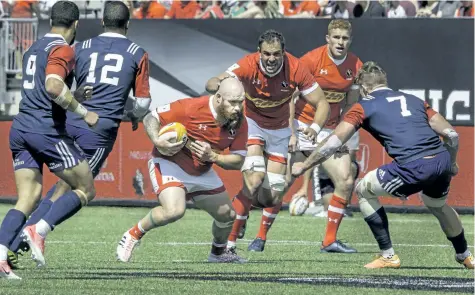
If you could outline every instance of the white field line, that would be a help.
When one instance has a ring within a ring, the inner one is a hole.
[[[320,246],[321,242],[298,240],[268,240],[266,244],[276,246],[289,246],[293,245],[308,246]],[[157,242],[153,245],[166,246],[207,246],[211,245],[211,242]],[[52,240],[45,243],[52,244],[100,244],[104,245],[111,244],[113,243],[102,241],[82,241],[60,240]],[[453,247],[448,244],[393,244],[393,246],[400,247],[436,247],[440,248]],[[377,244],[369,243],[351,243],[351,245],[356,246],[377,246]],[[238,240],[237,244],[247,244],[253,240],[243,239],[245,240]],[[473,245],[469,245],[470,249],[474,247]]]

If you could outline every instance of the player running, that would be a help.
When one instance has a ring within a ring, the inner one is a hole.
[[[32,45],[24,54],[22,90],[22,98],[18,115],[14,118],[9,137],[13,160],[15,181],[17,187],[18,199],[14,209],[10,210],[5,217],[0,228],[0,277],[11,279],[21,279],[11,271],[7,261],[7,251],[14,239],[20,231],[41,195],[42,189],[42,168],[45,163],[50,170],[69,185],[73,189],[61,197],[44,217],[42,223],[23,231],[24,237],[29,243],[42,239],[52,225],[66,217],[71,211],[70,203],[86,203],[95,196],[95,191],[92,173],[82,153],[74,144],[72,138],[67,135],[65,123],[66,119],[66,110],[76,113],[89,126],[95,126],[99,118],[95,112],[87,110],[73,95],[69,89],[72,79],[71,72],[75,63],[73,49],[69,46],[74,40],[79,17],[79,9],[73,2],[59,1],[53,5],[51,13],[51,31]],[[42,258],[42,244],[32,250],[32,256],[40,266],[45,264]],[[83,99],[81,92],[77,92],[79,101]]]
[[[140,47],[125,37],[129,24],[129,11],[124,3],[120,1],[111,1],[106,3],[102,22],[104,29],[104,33],[98,36],[76,44],[74,48],[76,59],[75,77],[78,85],[86,85],[94,90],[93,99],[83,103],[88,110],[96,112],[101,118],[95,128],[89,128],[79,115],[72,113],[67,113],[66,130],[85,154],[92,172],[93,177],[97,176],[105,160],[113,148],[124,112],[124,108],[130,91],[133,87],[135,97],[134,106],[131,112],[135,118],[142,117],[147,112],[151,102],[149,87],[149,65],[148,54]],[[51,223],[46,219],[55,204],[60,201],[59,197],[71,189],[65,181],[60,181],[49,190],[46,197],[28,220],[25,231],[34,233],[29,245],[33,244],[35,255],[43,254],[46,234],[56,226],[71,217],[90,201],[94,196],[87,198],[82,202],[78,199],[71,200],[65,205],[68,215]],[[20,237],[12,245],[12,251],[18,252]],[[37,231],[41,231],[41,235],[34,235]],[[36,257],[41,261],[45,259]]]
[[[230,76],[236,77],[242,81],[246,92],[245,113],[249,128],[246,159],[241,169],[243,173],[244,183],[243,188],[233,200],[233,205],[237,213],[235,222],[228,241],[228,247],[233,248],[239,231],[245,222],[252,202],[254,206],[263,207],[273,206],[281,202],[286,185],[285,176],[286,172],[288,147],[291,131],[289,124],[289,103],[294,92],[298,89],[306,101],[317,108],[312,124],[302,131],[311,141],[315,138],[325,123],[329,112],[329,106],[322,91],[314,77],[304,65],[295,57],[285,51],[285,40],[281,33],[269,29],[258,38],[258,52],[247,55],[229,68],[226,72],[208,81],[206,88],[209,92],[215,91],[221,80]]]
[[[330,116],[324,127],[318,135],[316,141],[320,142],[330,134],[340,120],[341,113],[358,100],[359,95],[358,90],[353,84],[354,78],[362,63],[356,55],[348,52],[352,36],[352,25],[346,20],[334,20],[329,23],[326,39],[327,44],[310,51],[300,58],[301,63],[306,66],[315,77],[317,82],[323,90],[330,105]],[[350,154],[344,154],[337,157],[330,158],[321,165],[323,169],[329,176],[336,188],[330,201],[327,227],[325,237],[322,243],[321,252],[353,253],[357,251],[336,239],[339,226],[352,193],[355,178]],[[304,131],[312,125],[316,116],[316,110],[314,106],[304,99],[299,98],[291,108],[291,122],[293,122],[292,135],[289,146],[292,156],[292,161],[303,161],[316,147],[314,141],[308,139]],[[279,212],[282,202],[276,206],[264,209],[259,231],[254,241],[249,245],[248,250],[260,252],[264,250],[267,234]],[[297,195],[306,195],[311,174],[309,170],[305,175],[303,187]]]
[[[154,146],[153,157],[149,162],[149,171],[154,190],[160,202],[160,206],[156,207],[133,227],[124,234],[116,249],[117,258],[124,262],[130,261],[132,253],[145,233],[154,228],[163,226],[181,219],[185,213],[187,200],[193,200],[196,206],[208,212],[213,218],[212,233],[214,237],[210,254],[208,258],[208,262],[227,262],[240,263],[247,262],[234,252],[226,249],[227,239],[230,232],[236,215],[231,201],[221,180],[212,167],[213,163],[224,169],[237,170],[241,168],[246,152],[247,131],[248,127],[243,115],[244,88],[237,79],[230,78],[222,81],[216,95],[183,99],[158,108],[144,118],[145,129]],[[189,140],[172,143],[176,136],[171,132],[158,135],[161,127],[177,121],[186,127]],[[229,154],[221,154],[227,148],[231,150]]]
[[[399,268],[401,263],[392,246],[388,226],[388,219],[385,211],[378,201],[378,196],[390,196],[402,198],[421,191],[422,201],[439,221],[443,231],[452,243],[456,253],[455,260],[470,269],[474,269],[474,258],[468,249],[462,225],[457,213],[446,204],[447,197],[452,176],[457,175],[458,167],[456,162],[458,147],[458,134],[446,120],[426,103],[412,95],[388,89],[386,72],[374,62],[366,62],[356,77],[357,82],[361,87],[361,94],[365,99],[356,104],[348,111],[343,120],[331,135],[321,143],[305,162],[295,163],[292,168],[292,174],[297,177],[315,165],[319,164],[339,150],[355,131],[361,127],[366,130],[385,147],[388,154],[395,160],[391,163],[384,165],[366,174],[356,187],[361,211],[373,234],[378,243],[381,253],[375,260],[364,266],[368,268]],[[443,143],[439,137],[443,137]]]

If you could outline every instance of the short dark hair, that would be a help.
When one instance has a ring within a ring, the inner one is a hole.
[[[58,1],[52,6],[51,13],[51,23],[53,27],[64,27],[69,28],[75,21],[79,20],[79,9],[77,5],[73,2],[69,1]]]
[[[261,48],[262,43],[266,42],[267,43],[279,42],[281,45],[283,51],[285,48],[285,39],[283,35],[279,32],[271,29],[272,30],[268,30],[261,34],[258,41],[258,47]]]
[[[107,1],[104,8],[103,17],[104,26],[110,28],[125,28],[130,18],[130,14],[129,10],[125,4],[121,1]]]
[[[355,80],[355,83],[359,85],[364,85],[372,88],[378,85],[387,85],[387,75],[380,65],[373,61],[369,61],[364,63],[360,70],[359,70]]]

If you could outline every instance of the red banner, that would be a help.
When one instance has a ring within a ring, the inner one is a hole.
[[[114,149],[109,156],[95,182],[97,193],[97,198],[146,200],[155,200],[157,196],[153,194],[148,172],[147,161],[150,156],[151,144],[141,125],[136,132],[132,132],[130,123],[122,123]],[[449,204],[458,207],[474,207],[474,201],[474,127],[455,127],[460,135],[460,148],[459,159],[460,173],[453,179],[449,197]],[[4,164],[0,169],[1,176],[0,183],[0,197],[16,197],[16,188],[13,175],[13,169],[9,147],[8,138],[11,122],[0,122],[0,135],[4,142],[0,147],[0,159]],[[361,134],[360,150],[357,156],[361,166],[360,177],[381,165],[390,162],[391,158],[386,154],[382,146],[363,130]],[[226,171],[216,168],[231,196],[237,193],[242,185],[241,175],[239,171]],[[382,204],[420,206],[424,205],[416,194],[406,201],[387,197],[382,200]],[[45,168],[44,181],[44,194],[58,179]],[[285,198],[287,202],[301,184],[300,179],[294,185]],[[356,198],[353,198],[353,203],[356,203]]]

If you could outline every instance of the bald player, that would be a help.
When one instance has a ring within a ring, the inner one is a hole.
[[[244,89],[241,83],[235,77],[222,80],[218,90],[214,95],[182,99],[157,108],[144,118],[144,125],[147,133],[154,146],[153,157],[149,162],[149,171],[154,190],[160,202],[160,206],[154,208],[141,220],[124,234],[117,247],[117,259],[124,262],[130,261],[131,255],[141,238],[150,230],[176,221],[184,216],[187,200],[192,200],[196,206],[208,212],[214,220],[212,227],[213,242],[208,259],[209,262],[229,262],[240,263],[247,262],[232,251],[226,249],[227,242],[236,214],[222,181],[211,166],[215,164],[226,170],[239,170],[242,166],[246,152],[247,131],[248,127],[243,115]],[[159,134],[160,127],[177,121],[187,128],[188,141],[173,143],[171,133]],[[223,154],[224,150],[229,148],[230,154]]]

